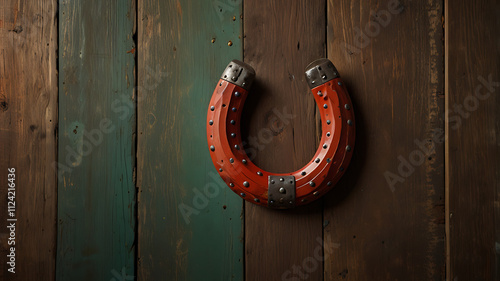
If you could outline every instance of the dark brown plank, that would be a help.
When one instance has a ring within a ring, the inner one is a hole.
[[[56,220],[56,186],[57,178],[56,171],[52,168],[57,156],[56,152],[57,146],[57,69],[56,65],[57,51],[57,25],[56,16],[57,8],[56,1],[1,1],[0,6],[0,178],[1,185],[0,192],[0,244],[1,280],[55,280]],[[8,216],[7,209],[8,168],[15,168],[15,198],[11,198],[15,203],[14,217]],[[15,275],[8,271],[7,256],[11,251],[10,247],[15,247]],[[15,223],[15,240],[8,240],[11,233],[6,227],[9,223]],[[7,222],[8,218],[18,220],[14,222]],[[7,242],[15,241],[15,246]]]
[[[357,124],[356,145],[353,159],[346,175],[334,191],[326,196],[324,218],[329,223],[324,232],[326,242],[331,237],[330,244],[339,246],[325,262],[325,280],[443,280],[445,263],[444,222],[444,95],[443,31],[442,22],[443,7],[441,1],[362,1],[355,6],[350,0],[330,0],[328,4],[328,56],[337,67],[345,82],[353,100]],[[402,161],[412,166],[399,171]],[[361,30],[366,37],[362,42],[358,37]]]
[[[449,271],[448,280],[500,280],[500,179],[500,99],[498,94],[500,89],[500,51],[499,38],[500,22],[498,18],[500,11],[500,2],[495,0],[471,1],[446,1],[446,28],[447,62],[446,91],[448,98],[447,108],[449,112],[447,126],[448,143],[447,158],[447,190],[449,194]]]
[[[319,132],[316,123],[316,106],[304,78],[305,67],[312,61],[325,56],[325,1],[265,1],[249,0],[244,2],[244,60],[255,68],[257,76],[243,113],[243,131],[248,144],[245,148],[255,163],[265,170],[272,172],[291,172],[305,165],[313,156],[316,149]],[[321,201],[312,205],[294,210],[278,211],[259,207],[249,203],[245,203],[245,244],[246,280],[294,280],[307,277],[307,280],[322,280],[323,263],[315,257],[315,250],[321,252],[322,242],[322,226]]]

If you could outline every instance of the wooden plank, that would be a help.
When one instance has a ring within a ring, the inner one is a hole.
[[[449,195],[448,213],[449,221],[449,272],[447,280],[500,280],[500,128],[500,99],[498,95],[500,84],[500,55],[499,34],[500,24],[498,17],[500,10],[500,2],[491,0],[481,1],[446,1],[446,87],[448,116],[447,123],[448,148],[447,153],[447,191]]]
[[[56,19],[57,8],[56,1],[32,1],[28,2],[10,1],[1,1],[0,6],[0,179],[2,185],[0,192],[1,201],[0,224],[0,261],[2,265],[0,273],[0,280],[54,280],[55,272],[56,223],[56,171],[51,168],[51,164],[56,161],[57,136],[57,23]],[[15,168],[15,194],[15,198],[8,199],[8,168]],[[7,264],[11,259],[11,247],[15,247],[15,273],[9,272],[11,266]],[[15,202],[14,218],[7,214],[8,201]],[[6,227],[15,222],[15,240],[11,240],[11,231]],[[14,222],[8,222],[7,219],[18,219]]]
[[[218,176],[211,162],[207,145],[205,123],[209,100],[224,68],[233,59],[242,59],[241,18],[241,1],[140,0],[139,5],[139,44],[141,48],[138,64],[139,91],[138,96],[138,176],[139,198],[138,204],[139,230],[138,276],[140,280],[241,280],[243,272],[242,214],[242,200],[228,188]]]
[[[135,144],[134,67],[134,28],[136,13],[134,1],[65,1],[60,3],[59,18],[60,27],[59,32],[60,43],[59,54],[59,152],[57,280],[129,280],[135,273],[135,202],[136,194],[133,175],[135,163]]]
[[[441,1],[360,1],[356,4],[346,0],[329,0],[328,5],[328,56],[334,63],[345,81],[353,101],[357,125],[356,145],[353,160],[344,178],[333,192],[328,195],[325,201],[324,219],[329,222],[324,232],[325,240],[338,247],[325,261],[325,280],[444,280],[445,257],[444,230],[444,131],[443,32],[442,19],[443,9]]]
[[[304,72],[307,65],[314,60],[325,56],[325,1],[268,1],[246,0],[244,4],[244,25],[245,31],[244,60],[255,68],[257,75],[243,114],[243,134],[248,144],[246,148],[250,158],[263,169],[272,172],[289,172],[299,169],[312,159],[318,145],[320,130],[316,123],[317,113],[316,105],[305,80]],[[322,250],[322,224],[321,202],[294,210],[279,211],[268,209],[245,203],[245,275],[247,280],[322,280],[323,266],[321,254]]]

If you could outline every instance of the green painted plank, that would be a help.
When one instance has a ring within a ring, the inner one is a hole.
[[[139,44],[141,48],[138,58],[138,184],[139,191],[138,210],[139,223],[138,244],[138,275],[141,280],[243,280],[242,210],[242,200],[225,186],[212,165],[207,148],[205,122],[208,103],[221,73],[230,60],[242,58],[242,36],[241,1],[140,0],[139,5]],[[205,189],[214,194],[210,198],[204,197]],[[188,215],[188,209],[194,213]]]
[[[127,280],[135,274],[135,229],[136,223],[134,174],[135,160],[135,111],[133,99],[134,91],[134,26],[136,14],[134,1],[79,1],[61,1],[59,16],[60,29],[59,34],[59,139],[58,234],[56,273],[57,280]]]

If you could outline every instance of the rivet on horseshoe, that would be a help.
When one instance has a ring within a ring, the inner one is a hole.
[[[255,77],[255,71],[251,66],[243,62],[236,60],[231,61],[224,71],[215,89],[208,107],[207,122],[207,133],[208,147],[213,164],[228,187],[241,197],[251,203],[274,208],[284,209],[307,204],[319,198],[333,188],[344,172],[350,161],[353,152],[355,137],[355,121],[350,98],[338,72],[332,62],[327,59],[320,59],[311,63],[306,69],[305,75],[321,116],[322,134],[320,144],[314,156],[308,164],[295,172],[279,174],[263,171],[249,160],[243,148],[240,131],[241,114],[248,92]]]

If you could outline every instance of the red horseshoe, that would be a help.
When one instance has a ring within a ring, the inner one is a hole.
[[[255,70],[249,65],[237,60],[231,61],[224,71],[212,96],[209,106],[207,117],[207,135],[208,145],[213,163],[222,178],[230,188],[244,199],[255,204],[282,209],[303,205],[312,202],[329,191],[344,173],[351,159],[355,138],[354,116],[351,101],[344,85],[333,63],[327,59],[319,59],[310,64],[305,72],[306,78],[321,114],[322,134],[320,145],[311,162],[293,173],[275,174],[262,170],[249,160],[243,148],[240,133],[240,122],[241,114],[248,91],[255,76]]]

